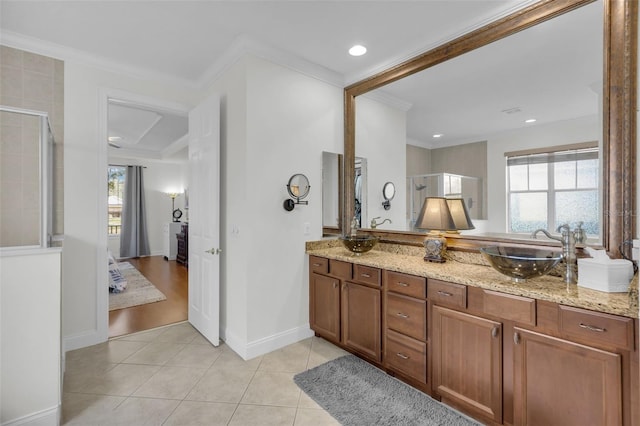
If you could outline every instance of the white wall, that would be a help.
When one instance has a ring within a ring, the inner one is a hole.
[[[366,97],[357,98],[356,111],[356,157],[362,157],[367,159],[367,214],[363,219],[362,227],[369,228],[371,219],[377,217],[392,219],[392,224],[385,223],[380,229],[389,230],[405,230],[407,221],[406,204],[406,112],[397,109]],[[381,192],[386,181],[394,183],[396,191],[390,210],[384,210],[382,203],[384,199]]]
[[[145,201],[147,216],[147,229],[151,255],[163,255],[164,244],[163,235],[164,224],[173,220],[171,198],[167,197],[167,192],[176,192],[183,193],[175,199],[175,208],[180,208],[183,212],[182,221],[186,220],[184,205],[185,199],[183,192],[188,186],[187,181],[187,173],[188,167],[187,163],[162,162],[155,160],[132,159],[112,157],[108,159],[110,164],[125,165],[140,165],[145,167],[143,174],[145,190]],[[120,236],[108,236],[108,246],[115,258],[119,258]]]
[[[506,200],[505,191],[506,185],[505,158],[504,153],[526,149],[593,141],[599,141],[601,137],[601,128],[597,117],[588,117],[547,124],[549,125],[538,125],[522,130],[507,132],[487,138],[487,182],[488,194],[487,198],[488,214],[488,224],[485,230],[492,232],[506,232]]]
[[[316,240],[322,237],[322,151],[341,152],[343,143],[342,89],[253,56],[245,56],[232,67],[209,90],[220,94],[222,100],[221,147],[223,192],[221,204],[222,248],[221,310],[222,336],[228,345],[246,359],[311,335],[308,323],[308,272],[304,246],[305,240]],[[287,195],[285,186],[291,174],[304,173],[310,180],[309,205],[298,205],[290,213],[281,206]],[[304,235],[305,222],[310,226],[310,235]]]
[[[61,399],[61,367],[60,294],[61,249],[38,249],[9,253],[2,253],[0,260],[0,277],[2,296],[0,300],[1,323],[0,342],[1,353],[0,360],[0,424],[27,424],[57,424]]]
[[[65,233],[63,265],[62,304],[63,308],[62,327],[66,350],[93,344],[106,339],[107,318],[97,318],[98,307],[97,286],[107,288],[107,263],[98,265],[97,259],[106,256],[107,238],[100,222],[101,216],[107,214],[99,207],[106,198],[106,143],[100,129],[100,115],[107,112],[101,110],[100,94],[102,90],[117,90],[160,99],[186,105],[194,105],[197,94],[194,89],[155,80],[151,77],[142,79],[100,70],[68,60],[65,64],[65,112],[64,183],[65,187],[64,200],[65,207],[64,226]],[[104,163],[98,162],[102,158]]]

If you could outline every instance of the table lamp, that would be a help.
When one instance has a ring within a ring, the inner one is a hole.
[[[446,199],[442,197],[427,197],[424,202],[416,223],[416,228],[430,230],[424,242],[425,250],[426,251],[424,259],[426,261],[440,263],[445,262],[444,255],[446,251],[446,240],[442,235],[442,231],[455,231],[456,227]]]

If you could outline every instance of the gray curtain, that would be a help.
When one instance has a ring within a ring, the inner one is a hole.
[[[150,254],[146,222],[146,212],[144,198],[143,167],[139,166],[127,166],[125,181],[125,186],[122,216],[122,223],[120,239],[120,258],[128,258],[146,256]]]

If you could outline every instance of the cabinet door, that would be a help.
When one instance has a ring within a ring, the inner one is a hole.
[[[621,359],[620,355],[529,331],[515,328],[514,339],[514,425],[622,425],[622,402]]]
[[[315,332],[324,337],[335,342],[340,342],[340,280],[326,276],[312,273],[310,285],[310,322],[311,327]]]
[[[346,281],[343,285],[342,298],[342,329],[343,343],[347,346],[376,361],[381,361],[381,293],[379,289],[369,287]]]
[[[432,331],[433,389],[445,399],[460,407],[500,423],[502,419],[502,329],[501,323],[434,305],[432,311]]]

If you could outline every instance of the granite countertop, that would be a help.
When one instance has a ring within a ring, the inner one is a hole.
[[[634,276],[629,292],[621,293],[606,293],[565,283],[561,277],[547,275],[529,280],[524,283],[515,283],[489,266],[479,253],[471,253],[448,251],[447,262],[440,264],[423,261],[424,248],[381,243],[368,253],[356,256],[345,248],[336,240],[323,240],[315,242],[308,242],[305,249],[308,254],[399,272],[492,290],[514,295],[528,297],[591,310],[634,318],[639,318],[638,301],[638,275]]]

